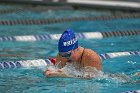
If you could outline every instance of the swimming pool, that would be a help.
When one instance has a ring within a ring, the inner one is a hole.
[[[140,61],[140,56],[137,55],[133,56],[128,56],[111,59],[107,59],[103,61],[103,70],[105,74],[104,78],[99,78],[87,80],[82,79],[66,78],[46,78],[43,74],[44,68],[25,68],[5,69],[1,69],[0,76],[0,92],[3,93],[73,93],[77,92],[86,93],[118,93],[130,90],[139,90],[140,83],[136,83],[133,81],[140,79],[140,76],[136,77],[132,76],[137,72],[140,72],[140,66],[139,59]],[[72,28],[76,33],[91,32],[110,32],[115,31],[140,30],[140,18],[136,17],[137,18],[131,17],[133,18],[120,18],[109,20],[79,21],[75,21],[60,23],[47,24],[35,25],[25,25],[21,24],[13,25],[0,25],[0,37],[7,36],[37,35],[50,34],[60,34],[67,28]],[[50,56],[55,56],[57,53],[57,40],[42,40],[38,41],[23,42],[17,41],[0,41],[0,62],[7,61],[27,60],[40,59],[45,59]],[[9,13],[0,13],[0,21],[7,20],[26,20],[24,19],[31,20],[41,19],[54,18],[66,18],[70,16],[73,17],[89,17],[96,16],[94,17],[106,16],[110,16],[124,14],[126,13],[116,12],[114,13],[109,11],[89,10],[58,10],[40,11],[42,12],[36,11],[26,10],[22,10],[23,6],[7,5],[5,8],[5,5],[0,5],[1,9],[17,9],[16,11]],[[112,37],[100,39],[79,39],[79,44],[84,47],[94,49],[98,54],[114,52],[133,51],[140,50],[140,38],[138,34],[137,36],[117,37]],[[113,78],[105,76],[109,73],[113,75],[119,73],[124,75],[128,75],[132,80],[128,78]]]

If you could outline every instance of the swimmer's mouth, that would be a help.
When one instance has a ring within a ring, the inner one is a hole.
[[[68,59],[68,62],[72,62],[72,60]]]
[[[73,62],[74,60],[70,58],[66,60],[68,61],[66,62]]]

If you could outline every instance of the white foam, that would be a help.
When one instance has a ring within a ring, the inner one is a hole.
[[[103,76],[103,72],[101,71],[95,70],[97,69],[93,67],[89,67],[79,68],[79,66],[75,64],[71,64],[76,62],[71,62],[73,63],[67,63],[65,67],[61,69],[67,74],[67,75],[75,77],[88,78],[93,78],[98,77],[98,78]]]

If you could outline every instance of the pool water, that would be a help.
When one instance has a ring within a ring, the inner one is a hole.
[[[118,93],[130,90],[139,90],[140,82],[134,82],[140,80],[140,76],[134,76],[135,73],[140,72],[140,56],[134,55],[136,56],[130,56],[122,57],[111,59],[107,59],[102,62],[104,75],[102,78],[85,79],[67,78],[48,78],[44,76],[43,72],[46,68],[26,68],[4,69],[0,69],[0,93],[74,93],[78,92],[85,93]],[[76,33],[89,32],[94,32],[117,31],[136,30],[140,30],[140,18],[131,18],[129,19],[125,18],[123,19],[116,19],[103,21],[99,20],[93,21],[78,21],[62,23],[38,25],[18,25],[6,26],[0,25],[0,36],[7,36],[28,35],[32,35],[53,34],[59,34],[63,32],[67,28],[72,28]],[[7,61],[27,60],[34,59],[41,59],[39,58],[45,59],[50,56],[54,56],[58,53],[57,46],[58,40],[45,40],[47,41],[23,42],[0,41],[0,62]],[[126,37],[116,37],[106,38],[98,40],[90,39],[79,39],[79,45],[84,46],[82,47],[93,49],[99,54],[111,52],[135,51],[140,50],[140,36],[128,36]],[[24,11],[17,11],[10,13],[0,14],[0,20],[28,19],[35,19],[58,18],[69,17],[94,16],[113,15],[113,13],[109,11],[89,10],[56,10],[58,11],[53,10],[38,12],[28,10]],[[7,9],[16,8],[22,9],[23,6],[8,5],[5,7],[4,5],[0,5],[1,9]],[[128,78],[124,78],[110,77],[108,76],[109,74],[114,75],[120,74]]]

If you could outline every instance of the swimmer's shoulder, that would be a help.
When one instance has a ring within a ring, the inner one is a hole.
[[[84,49],[84,54],[87,56],[98,56],[98,55],[94,50],[90,49]]]

